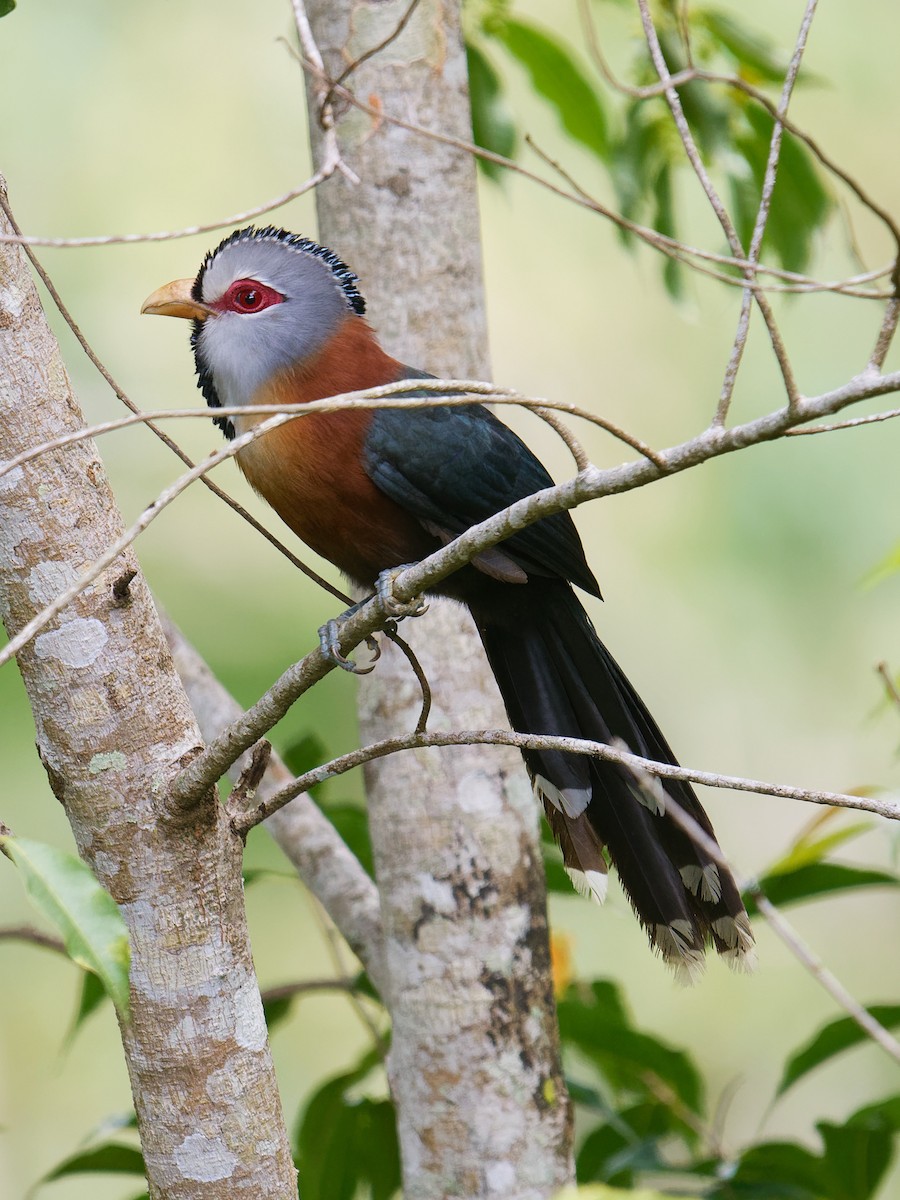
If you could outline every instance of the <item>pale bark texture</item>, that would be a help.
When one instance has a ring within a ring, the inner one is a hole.
[[[571,1175],[570,1117],[561,1071],[549,962],[546,904],[535,807],[518,754],[480,747],[400,754],[366,768],[369,813],[383,917],[389,1005],[394,1025],[388,1073],[397,1107],[406,1200],[488,1196],[519,1200],[551,1196]],[[386,349],[402,360],[445,377],[485,377],[489,374],[474,162],[466,153],[410,134],[337,101],[337,135],[343,157],[362,182],[356,187],[337,174],[317,192],[320,237],[359,272],[370,318]],[[352,73],[345,85],[386,113],[468,140],[472,137],[458,3],[423,0],[403,33]],[[435,692],[431,729],[509,726],[469,616],[459,608],[438,601],[423,618],[403,623],[400,631],[414,646]],[[306,7],[330,77],[395,31],[409,0],[314,0]],[[421,694],[405,660],[388,645],[375,673],[362,683],[360,715],[363,743],[415,726]],[[313,150],[322,142],[311,95]]]
[[[386,988],[381,920],[377,890],[369,876],[312,799],[306,794],[296,797],[263,823],[296,869],[303,882],[315,896],[363,964],[376,989]],[[162,618],[167,641],[205,741],[211,741],[240,716],[243,709],[215,677],[207,664],[174,624]],[[274,750],[253,800],[262,802],[294,778]],[[236,782],[249,762],[249,751],[236,762],[228,774]]]
[[[171,782],[200,746],[200,735],[174,667],[136,557],[128,551],[22,650],[18,660],[35,716],[38,752],[72,826],[79,852],[120,907],[131,932],[131,1021],[121,1030],[148,1171],[150,1196],[167,1200],[222,1200],[226,1197],[296,1197],[296,1180],[281,1112],[243,910],[240,841],[231,834],[213,789],[191,807],[175,806],[167,799]],[[124,532],[93,441],[45,454],[0,478],[0,613],[12,636]],[[20,249],[0,244],[0,445],[7,457],[82,426],[82,418]]]

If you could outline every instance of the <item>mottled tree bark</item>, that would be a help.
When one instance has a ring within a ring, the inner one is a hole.
[[[296,1197],[296,1180],[280,1107],[243,909],[240,841],[231,834],[213,789],[190,808],[169,801],[169,785],[200,745],[200,735],[175,670],[137,559],[128,551],[20,652],[19,664],[34,712],[39,754],[72,826],[80,854],[122,909],[131,939],[131,1022],[121,1028],[152,1197],[169,1200],[223,1200],[227,1197]],[[122,534],[123,527],[94,442],[87,441],[44,454],[0,478],[0,614],[12,636]],[[0,446],[7,457],[84,425],[54,339],[44,319],[24,254],[14,245],[0,245]],[[0,229],[11,231],[0,211]]]
[[[561,1073],[550,973],[545,895],[535,808],[518,755],[481,746],[380,759],[366,770],[368,803],[382,909],[393,1035],[388,1074],[397,1106],[406,1200],[458,1197],[538,1198],[552,1195],[571,1175],[570,1115]],[[404,361],[446,377],[488,377],[488,360],[474,161],[466,153],[409,133],[337,101],[337,135],[344,159],[362,180],[356,187],[337,174],[317,192],[320,236],[359,272],[370,318],[387,350]],[[469,141],[471,130],[458,1],[423,0],[403,33],[354,72],[346,83],[368,104]],[[438,601],[424,617],[404,624],[400,632],[413,643],[436,693],[431,728],[508,725],[500,699],[470,620],[463,610]],[[409,0],[314,0],[306,6],[330,77],[395,31]],[[361,730],[366,742],[415,726],[420,691],[404,659],[389,646],[377,669],[361,686]],[[310,106],[314,149],[321,144],[312,85]]]

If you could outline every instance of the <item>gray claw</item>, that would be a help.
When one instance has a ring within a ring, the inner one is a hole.
[[[319,641],[323,653],[342,669],[355,674],[368,674],[374,669],[374,662],[366,667],[361,667],[343,654],[340,645],[340,619],[332,618],[318,630]],[[380,655],[380,651],[376,644],[374,648],[376,652],[376,661]],[[371,649],[371,638],[367,640]]]
[[[393,586],[395,581],[403,571],[416,564],[406,564],[383,571],[378,577],[376,585],[376,591],[384,606],[386,614],[396,620],[423,615],[429,607],[427,601],[421,596],[416,596],[408,601],[397,600],[393,592]]]

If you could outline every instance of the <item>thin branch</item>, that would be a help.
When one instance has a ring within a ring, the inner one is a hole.
[[[664,465],[658,453],[651,447],[605,418],[573,404],[536,397],[527,397],[493,384],[469,380],[429,380],[416,380],[416,390],[436,393],[435,399],[407,396],[411,382],[407,380],[315,401],[289,405],[254,405],[254,415],[287,414],[301,416],[310,413],[332,412],[347,408],[459,407],[483,401],[493,404],[519,406],[529,409],[547,409],[583,419],[610,434],[662,469]],[[246,416],[246,408],[225,406],[213,410],[197,407],[146,412],[136,411],[133,415],[85,427],[46,441],[7,460],[0,460],[0,477],[46,453],[83,441],[139,424],[171,419],[195,419],[210,420],[232,416]],[[339,594],[338,598],[349,604],[350,598]],[[196,465],[188,459],[183,459],[191,469]]]
[[[531,495],[470,529],[423,561],[401,572],[393,582],[394,599],[404,604],[427,590],[480,553],[550,513],[571,509],[588,500],[624,492],[727,453],[781,437],[788,429],[837,411],[861,399],[900,390],[900,372],[885,376],[860,375],[841,387],[815,398],[804,397],[793,410],[786,408],[729,429],[710,427],[693,439],[661,454],[662,468],[644,460],[604,470],[592,467],[567,482]],[[176,789],[184,800],[217,780],[236,758],[270,730],[299,696],[335,666],[317,649],[287,670],[264,697],[183,772]],[[346,655],[390,616],[381,597],[374,597],[341,623],[341,650]]]
[[[774,121],[759,203],[747,255],[748,260],[754,264],[758,261],[769,214],[776,181],[784,128],[783,118],[787,112],[800,67],[811,23],[815,14],[817,0],[808,0],[794,50],[783,84],[780,101]],[[748,335],[751,309],[754,297],[752,290],[744,289],[739,320],[715,416],[715,423],[723,424],[727,418]],[[794,400],[788,383],[789,400]]]
[[[41,947],[46,948],[67,956],[67,952],[64,942],[60,939],[30,926],[10,926],[0,928],[0,940],[15,940],[24,941]]]
[[[359,178],[341,157],[336,135],[332,98],[333,88],[328,85],[321,54],[314,37],[303,0],[291,0],[299,42],[304,55],[315,66],[318,78],[314,82],[318,106],[318,117],[323,133],[322,147],[323,161],[319,172],[327,170],[329,175],[338,169],[351,184],[359,184]]]
[[[741,878],[728,861],[715,841],[677,801],[667,795],[666,811],[673,821],[722,868],[731,871],[740,890],[749,892],[753,897],[761,914],[774,932],[816,981],[877,1045],[896,1061],[900,1062],[900,1043],[858,1003],[856,999],[824,965],[791,925],[771,903],[758,885]]]
[[[382,121],[422,137],[452,146],[473,156],[498,165],[535,183],[561,198],[594,212],[635,236],[656,250],[677,259],[686,254],[725,264],[755,275],[770,274],[777,277],[796,278],[801,281],[797,288],[765,288],[757,283],[723,274],[712,273],[714,277],[733,287],[753,286],[755,290],[798,291],[822,291],[856,295],[870,299],[886,299],[888,294],[847,291],[844,283],[821,283],[774,268],[759,266],[755,269],[742,253],[736,256],[723,256],[686,245],[653,229],[628,219],[582,191],[561,188],[515,161],[466,141],[397,117],[361,100],[346,88],[334,86],[335,94],[377,121]],[[314,75],[318,70],[308,61],[288,47],[302,67]]]
[[[414,732],[417,734],[425,732],[433,701],[432,691],[426,673],[419,660],[409,643],[396,632],[396,622],[388,622],[384,629],[384,636],[394,643],[406,658],[420,687],[422,698],[422,703]]]
[[[0,233],[0,243],[20,244],[26,247],[74,248],[170,241],[190,237],[244,223],[266,214],[313,190],[328,178],[336,168],[336,164],[327,163],[303,183],[281,195],[262,204],[215,221],[174,230],[89,237],[65,238],[25,235],[20,232],[13,234]]]
[[[887,306],[880,331],[868,365],[870,369],[881,371],[895,334],[900,316],[900,299],[893,297]]]
[[[705,167],[685,116],[678,91],[671,84],[671,77],[649,9],[649,0],[637,0],[651,58],[660,80],[668,84],[664,94],[689,161],[718,220],[735,257],[744,258],[745,253],[730,217]],[[766,298],[755,286],[755,266],[751,263],[745,272],[748,283],[753,284],[753,293],[768,330],[771,343],[780,368],[789,403],[793,407],[799,395],[788,356],[770,306]],[[728,371],[723,389],[728,386]]]
[[[27,244],[24,249],[33,267],[43,282],[61,315],[92,364],[101,375],[116,396],[140,421],[144,422],[159,440],[190,469],[195,465],[192,459],[162,430],[155,425],[153,419],[144,415],[112,376],[102,361],[96,354],[33,250]],[[224,502],[305,575],[339,599],[349,602],[342,592],[327,581],[292,552],[272,533],[235,500],[205,476],[201,476],[203,484]],[[0,204],[12,228],[18,233],[20,230],[11,211],[5,194],[0,190]],[[22,456],[17,456],[22,462],[27,460]],[[69,440],[81,440],[80,436]]]
[[[359,985],[356,981],[345,978],[324,978],[320,979],[304,980],[287,984],[270,987],[261,991],[261,999],[264,1006],[301,996],[317,993],[337,991],[353,994],[359,992]]]
[[[508,730],[456,730],[406,734],[384,739],[340,756],[301,775],[244,813],[232,818],[233,828],[241,837],[297,796],[316,786],[367,763],[393,754],[410,750],[475,744],[509,746],[537,751],[564,751],[612,762],[652,776],[708,786],[724,790],[748,792],[804,802],[870,812],[888,819],[900,820],[900,802],[797,787],[697,770],[653,761],[616,746],[580,738],[520,733]]]
[[[786,436],[795,437],[831,432],[887,421],[900,416],[900,409],[895,409],[838,422],[795,429],[787,431]]]
[[[362,53],[345,68],[325,94],[323,105],[330,105],[335,89],[344,84],[359,67],[393,43],[403,32],[419,4],[421,0],[410,0],[409,5],[392,31],[378,43]]]
[[[758,887],[751,886],[747,889],[753,898],[759,911],[782,942],[820,985],[868,1036],[874,1042],[896,1061],[900,1062],[900,1044],[851,994],[802,939]]]
[[[900,710],[900,692],[895,681],[890,672],[886,663],[882,661],[878,663],[876,669],[883,682],[886,692],[889,698],[896,707]]]

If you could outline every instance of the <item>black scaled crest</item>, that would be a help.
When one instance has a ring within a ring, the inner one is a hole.
[[[207,253],[192,287],[192,296],[200,300],[203,277],[210,263],[227,247],[242,241],[278,241],[295,250],[320,259],[329,266],[344,294],[349,308],[358,315],[365,315],[366,301],[357,288],[358,276],[330,249],[298,234],[271,225],[261,228],[250,226],[235,231],[228,236],[214,249]]]
[[[320,259],[329,266],[346,299],[348,307],[359,316],[365,315],[366,301],[357,288],[358,276],[330,249],[298,234],[271,225],[261,228],[249,226],[234,231],[220,242],[218,246],[207,252],[192,286],[191,293],[195,300],[202,299],[202,285],[205,272],[218,254],[231,245],[244,241],[277,241],[297,251]],[[198,344],[202,327],[202,322],[194,321],[190,344],[194,354],[199,387],[209,407],[214,408],[222,406],[215,388],[211,372],[198,352]],[[214,424],[220,428],[229,440],[235,436],[234,425],[229,418],[214,418]]]

